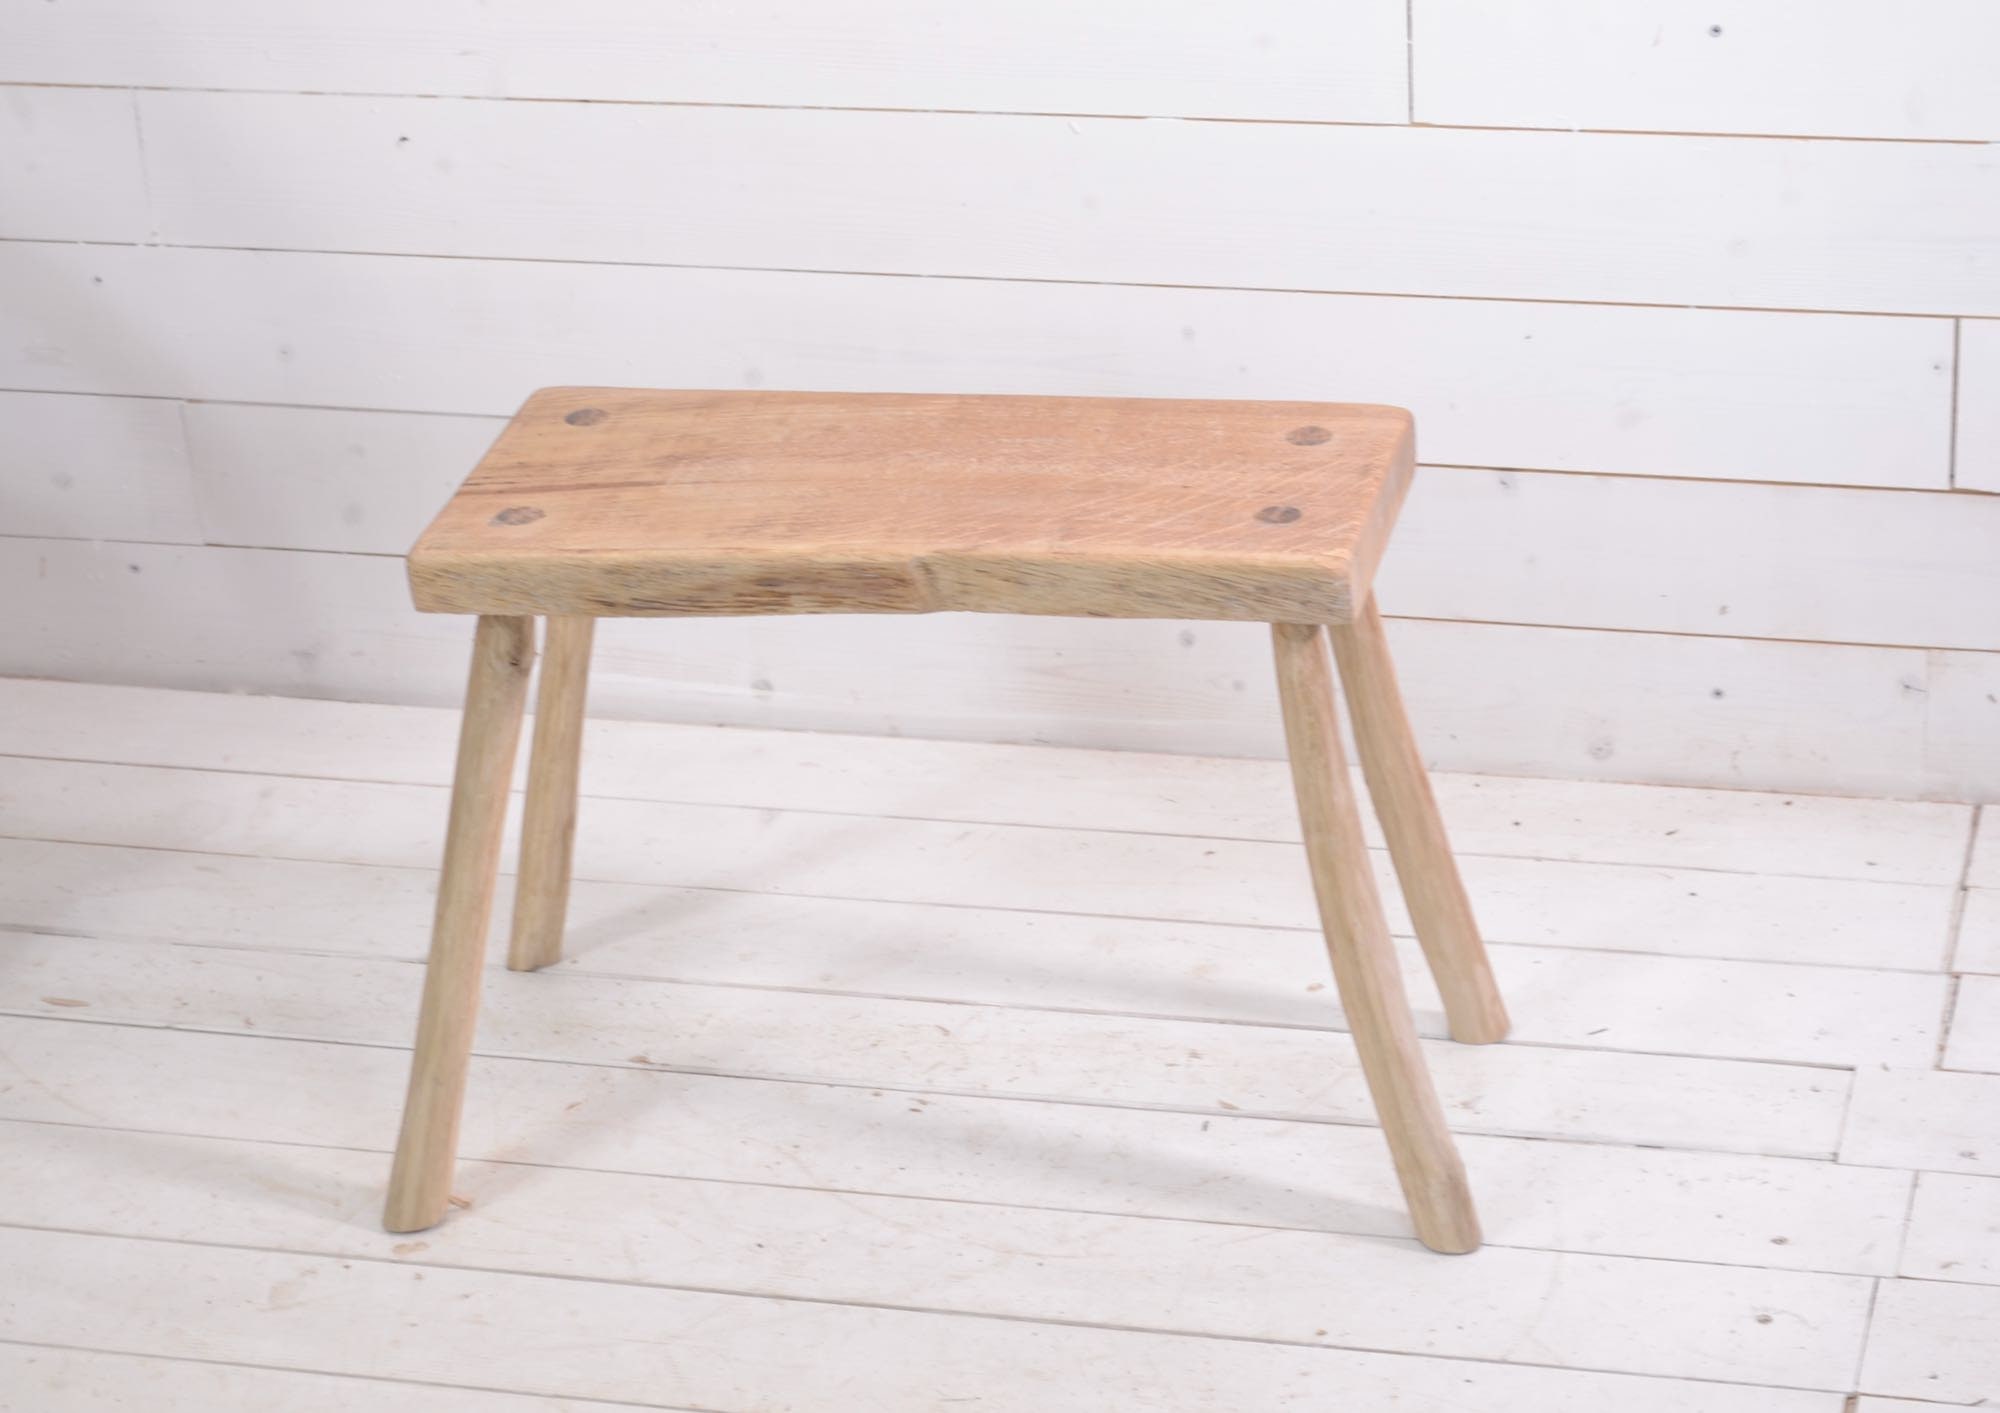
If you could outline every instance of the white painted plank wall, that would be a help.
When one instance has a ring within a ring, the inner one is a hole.
[[[41,117],[73,151],[59,177],[135,153],[134,126],[144,134],[143,188],[114,210],[104,191],[80,192],[73,224],[46,209],[31,233],[85,240],[128,240],[142,200],[158,238],[180,244],[1200,286],[1907,313],[2000,315],[2000,200],[2000,160],[1986,144],[1822,142],[1334,124],[1230,123],[1011,115],[222,93],[52,90],[60,98]],[[31,103],[47,104],[50,90],[21,89]]]
[[[1484,1049],[1427,1043],[1488,1220],[1485,1251],[1445,1263],[1412,1244],[1376,1131],[1353,1123],[1360,1090],[1297,864],[1279,764],[603,722],[588,781],[572,957],[537,977],[490,967],[456,1188],[469,1209],[414,1242],[375,1227],[428,908],[449,711],[17,681],[0,685],[0,905],[10,964],[0,978],[0,1187],[18,1192],[4,1255],[43,1277],[0,1315],[1,1369],[38,1407],[188,1407],[189,1361],[226,1361],[211,1390],[230,1406],[425,1407],[423,1385],[711,1408],[763,1407],[773,1397],[914,1410],[977,1394],[1008,1408],[1095,1407],[1133,1393],[1163,1407],[1319,1407],[1334,1395],[1418,1410],[1894,1410],[1910,1396],[1991,1399],[2000,1181],[1993,1146],[1997,1076],[1935,1070],[1961,882],[1993,882],[1998,858],[1970,806],[1444,776],[1445,795],[1518,1024],[1512,1044]],[[440,1301],[455,1312],[451,1339],[410,1336]],[[812,1362],[759,1359],[770,1342],[821,1351]],[[924,1348],[926,1383],[894,1351]]]
[[[181,407],[172,401],[115,397],[51,397],[32,393],[0,392],[0,425],[6,429],[6,534],[199,544],[204,534]]]
[[[1627,0],[1612,6],[1585,0],[1538,0],[1501,6],[1474,0],[1413,0],[1414,114],[1419,123],[1543,128],[1988,141],[2000,136],[2000,92],[1991,81],[1991,61],[2000,48],[2000,10],[1985,0],[1916,0],[1889,9],[1863,0],[1711,0],[1695,8],[1669,0]]]
[[[1940,320],[906,278],[501,261],[0,242],[0,377],[8,388],[506,416],[537,385],[591,382],[1062,394],[1327,398],[1402,402],[1418,412],[1423,455],[1443,464],[1943,489],[1949,485],[1951,327]]]
[[[11,87],[0,98],[0,190],[6,193],[3,234],[8,239],[67,238],[134,239],[146,233],[145,175],[142,169],[134,95],[102,90]],[[0,49],[5,48],[5,32],[0,30]]]
[[[1151,115],[1399,123],[1407,119],[1404,12],[1400,0],[1240,0],[1226,7],[1177,5],[1166,15],[1154,0],[1017,0],[967,11],[922,0],[770,0],[748,7],[731,0],[567,0],[558,19],[538,0],[433,0],[419,8],[393,0],[272,6],[260,0],[66,0],[39,10],[21,6],[7,17],[9,43],[0,49],[0,82],[673,103]]]
[[[1602,12],[1564,0],[1492,8],[1445,0],[1392,3],[935,7],[912,0],[743,6],[583,0],[555,20],[527,2],[268,6],[240,0],[69,0],[0,14],[1,584],[36,610],[0,637],[0,671],[442,702],[455,690],[463,625],[408,613],[391,561],[523,394],[548,382],[1341,398],[1411,405],[1428,462],[1382,586],[1404,646],[1418,724],[1437,759],[1463,768],[1960,798],[2000,798],[2000,500],[2000,384],[2000,158],[1993,157],[1992,11],[1969,0],[1927,0],[1889,22],[1860,4],[1715,5],[1697,21],[1659,2]],[[1263,754],[1276,750],[1261,650],[1247,636],[1167,625],[841,621],[640,626],[606,636],[600,708],[644,716]]]
[[[1382,578],[1384,597],[1409,616],[1684,633],[1999,650],[2000,498],[1870,494],[1867,490],[1432,468],[1418,478]],[[501,419],[200,403],[185,409],[209,542],[400,556],[502,426]],[[47,398],[41,405],[83,423],[109,408],[171,413],[171,404],[132,399]],[[60,526],[60,497],[51,496],[47,523]],[[84,537],[77,529],[48,528],[49,537]],[[274,478],[268,468],[282,463],[292,475]]]
[[[1959,356],[1959,411],[1956,450],[1958,487],[2000,493],[2000,320],[1966,320],[1962,322]]]
[[[1777,778],[1803,790],[1955,798],[1979,780],[2000,780],[2000,743],[1989,725],[2000,684],[2000,655],[1403,619],[1390,629],[1429,757],[1451,769],[1742,786]],[[1255,626],[940,615],[919,617],[621,620],[601,632],[591,691],[595,710],[618,716],[1088,745],[1272,757],[1281,750],[1267,635]],[[462,693],[469,634],[460,620],[410,614],[400,564],[391,558],[283,551],[0,539],[0,601],[58,605],[9,625],[5,671],[229,690],[246,682],[301,695],[450,703]]]

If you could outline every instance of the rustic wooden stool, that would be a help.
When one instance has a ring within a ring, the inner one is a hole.
[[[534,650],[532,616],[548,617],[508,966],[529,971],[559,960],[571,862],[585,684],[596,617],[960,611],[1271,622],[1282,709],[1307,856],[1341,1001],[1419,1238],[1437,1251],[1469,1252],[1481,1241],[1465,1175],[1426,1069],[1382,911],[1340,742],[1327,641],[1340,663],[1366,779],[1455,1040],[1499,1041],[1509,1025],[1400,700],[1370,584],[1413,470],[1412,418],[1400,409],[1366,405],[1018,397],[679,392],[560,388],[534,394],[414,548],[407,563],[418,609],[479,615],[412,1071],[384,1220],[391,1232],[433,1226],[446,1212],[510,778]]]

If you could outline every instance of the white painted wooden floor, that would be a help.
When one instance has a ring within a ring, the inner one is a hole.
[[[1887,1413],[2000,1398],[2000,832],[1966,806],[1461,776],[1438,784],[1518,1027],[1502,1047],[1451,1045],[1420,967],[1410,968],[1432,1065],[1472,1170],[1490,1244],[1474,1257],[1435,1256],[1412,1242],[1319,946],[1283,766],[1268,763],[592,722],[569,963],[534,977],[490,972],[463,1143],[462,1209],[429,1234],[389,1237],[376,1226],[419,984],[456,720],[432,710],[7,681],[0,700],[0,1408],[28,1413],[603,1410],[1419,1410],[1423,1413]]]

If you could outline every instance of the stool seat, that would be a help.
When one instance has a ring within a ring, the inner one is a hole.
[[[628,616],[964,611],[1340,623],[1356,618],[1413,470],[1412,419],[1401,408],[1335,403],[550,388],[533,394],[408,556],[416,607],[451,613]]]

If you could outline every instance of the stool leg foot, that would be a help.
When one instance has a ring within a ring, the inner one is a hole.
[[[1360,761],[1421,946],[1441,993],[1452,1039],[1469,1043],[1492,1043],[1508,1034],[1509,1019],[1440,818],[1422,757],[1416,745],[1394,674],[1380,617],[1372,597],[1354,623],[1330,627],[1330,636],[1351,711]]]
[[[507,962],[509,969],[530,972],[561,960],[565,916],[570,888],[586,691],[595,620],[586,616],[553,616],[548,619],[534,723],[515,901]]]
[[[515,753],[534,648],[532,618],[485,615],[478,620],[462,724],[431,948],[425,978],[408,1090],[383,1222],[390,1232],[418,1231],[437,1224],[447,1208],[479,993],[484,950]]]
[[[1363,1070],[1420,1240],[1434,1250],[1457,1253],[1475,1250],[1482,1240],[1465,1173],[1427,1072],[1363,840],[1358,809],[1342,753],[1326,632],[1318,625],[1272,625],[1281,704],[1308,859],[1338,990]]]

